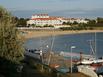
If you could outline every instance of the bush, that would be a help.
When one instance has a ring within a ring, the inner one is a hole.
[[[18,75],[17,68],[18,64],[12,62],[4,58],[1,58],[0,56],[0,74],[4,76],[5,77],[17,77]]]

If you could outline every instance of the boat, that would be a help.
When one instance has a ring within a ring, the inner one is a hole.
[[[99,67],[103,66],[103,59],[101,58],[97,58],[96,53],[96,32],[95,34],[95,48],[93,49],[91,44],[91,40],[90,42],[90,46],[93,54],[93,57],[89,57],[88,59],[82,59],[76,63],[79,65],[84,65],[85,66],[86,65],[93,69],[94,70],[98,69]],[[94,51],[94,49],[95,49],[95,50]],[[82,57],[82,56],[81,55],[81,57]]]
[[[103,63],[103,59],[99,59],[95,60],[96,59],[92,60],[84,60],[86,59],[83,60],[78,62],[77,64],[89,64],[93,65],[94,63],[94,65],[98,64]]]
[[[32,58],[41,60],[41,57],[42,51],[37,49],[25,49],[25,51],[24,55],[27,56],[32,57]]]

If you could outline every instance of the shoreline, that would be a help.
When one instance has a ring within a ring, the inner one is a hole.
[[[33,31],[27,30],[29,31],[25,30],[21,30],[26,34],[23,34],[23,36],[25,39],[36,38],[42,37],[53,36],[64,35],[71,34],[75,34],[88,33],[101,32],[103,32],[103,30],[84,30],[76,31],[78,30],[74,31],[59,31],[55,30],[57,31],[49,30],[51,31],[40,30],[36,31],[32,30]]]

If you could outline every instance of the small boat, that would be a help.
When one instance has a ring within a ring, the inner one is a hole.
[[[37,59],[41,60],[41,55],[42,51],[37,49],[25,49],[25,51],[24,55],[27,56]]]

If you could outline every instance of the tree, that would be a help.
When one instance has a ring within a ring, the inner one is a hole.
[[[21,19],[18,19],[17,27],[23,27],[24,26],[25,28],[26,24],[26,20],[23,18],[19,18]]]
[[[96,24],[96,21],[94,20],[89,20],[88,24]]]
[[[4,58],[10,61],[19,63],[23,58],[24,56],[23,57],[24,50],[22,46],[23,43],[20,37],[19,32],[16,28],[16,24],[12,16],[11,15],[5,8],[1,7],[0,8],[0,57]]]
[[[98,17],[97,19],[97,23],[103,23],[103,18]]]
[[[66,22],[63,22],[62,25],[66,25]]]
[[[48,27],[50,25],[46,24],[45,23],[44,27]]]
[[[78,23],[79,22],[75,21],[74,20],[73,25],[77,25]]]
[[[68,20],[68,22],[63,22],[63,25],[71,25],[72,23],[71,24]]]

